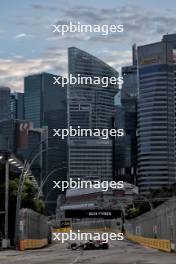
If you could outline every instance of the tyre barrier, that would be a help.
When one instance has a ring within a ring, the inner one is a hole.
[[[17,248],[21,251],[23,251],[27,249],[37,249],[42,248],[48,245],[48,239],[23,239],[25,240],[20,240],[19,243],[19,248]]]
[[[158,239],[150,238],[134,235],[127,233],[126,234],[127,239],[128,239],[134,242],[141,244],[141,245],[157,249],[167,252],[171,252],[171,242],[170,240]]]

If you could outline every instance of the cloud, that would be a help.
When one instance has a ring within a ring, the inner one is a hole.
[[[35,58],[28,58],[29,54],[23,54],[19,54],[10,59],[0,59],[0,84],[8,85],[14,89],[23,90],[23,77],[30,74],[44,71],[48,71],[57,74],[67,74],[67,47],[71,46],[75,46],[88,52],[98,57],[108,63],[117,70],[120,67],[131,63],[131,47],[133,43],[137,43],[137,45],[141,45],[154,42],[160,40],[163,34],[169,33],[173,33],[176,23],[176,19],[175,14],[172,10],[156,11],[152,8],[148,9],[143,6],[131,4],[110,8],[106,8],[94,6],[88,6],[72,4],[65,4],[65,1],[59,0],[62,4],[58,6],[58,1],[53,0],[51,5],[41,2],[31,5],[32,9],[31,13],[26,15],[13,17],[10,19],[17,29],[23,32],[15,36],[15,39],[19,39],[29,38],[28,47],[28,53],[31,47],[35,48]],[[109,24],[124,24],[125,31],[122,33],[114,33],[107,36],[103,36],[97,33],[86,33],[82,34],[76,33],[68,33],[60,37],[58,33],[54,34],[52,24],[65,24],[70,21],[75,22],[80,22],[83,24]],[[45,12],[40,14],[40,11]]]
[[[19,55],[17,55],[10,59],[0,59],[0,86],[7,86],[13,90],[19,91],[23,91],[23,80],[25,76],[42,72],[49,72],[51,73],[65,76],[67,72],[67,49],[60,49],[56,47],[50,47],[43,53],[42,53],[40,57],[31,59],[24,58]],[[126,52],[104,50],[101,53],[102,58],[103,56],[105,62],[109,63],[113,67],[119,70],[119,67],[129,64],[131,60],[131,51],[127,50]]]
[[[132,54],[131,50],[119,51],[104,50],[103,55],[104,58],[106,62],[107,63],[113,67],[117,70],[120,71],[120,68],[127,65],[130,65],[132,60]]]
[[[16,34],[15,39],[26,38],[28,36],[24,33],[22,33],[17,35]]]
[[[155,39],[160,38],[160,35],[165,34],[174,30],[176,22],[176,18],[174,14],[168,11],[162,13],[158,11],[146,9],[145,10],[143,6],[130,4],[131,5],[127,5],[115,8],[108,8],[88,7],[81,5],[66,9],[63,15],[63,24],[67,18],[67,21],[72,20],[76,22],[80,21],[81,23],[96,24],[101,24],[99,25],[108,24],[108,25],[115,24],[123,24],[125,29],[124,34],[114,33],[107,37],[101,36],[101,34],[95,34],[97,35],[90,34],[89,42],[97,42],[102,41],[103,46],[103,41],[108,42],[117,40],[118,42],[121,37],[121,41],[125,40],[129,43],[131,43],[130,39],[134,42],[140,42],[151,41],[151,42]]]
[[[54,49],[53,51],[49,50],[41,55],[39,58],[31,59],[23,58],[20,56],[16,56],[11,59],[0,59],[0,85],[5,86],[3,85],[8,86],[13,90],[19,91],[23,91],[23,82],[24,76],[25,76],[42,72],[46,71],[55,74],[59,74],[63,75],[66,71],[65,67],[66,63],[66,51],[62,51]]]
[[[50,11],[48,10],[52,11],[56,10],[57,6],[46,5],[42,4],[33,4],[32,7],[34,10],[39,11]]]

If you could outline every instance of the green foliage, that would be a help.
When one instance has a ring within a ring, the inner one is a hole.
[[[37,190],[33,184],[29,179],[25,179],[22,195],[21,206],[23,208],[29,208],[43,215],[45,211],[45,207],[43,201],[40,200],[36,198],[37,196]],[[10,172],[9,187],[9,225],[10,233],[13,234],[14,230],[14,222],[16,210],[16,206],[17,196],[18,189],[19,175]],[[0,211],[4,211],[5,197],[5,188],[4,177],[5,173],[2,167],[0,169]],[[4,216],[0,215],[0,230],[3,234],[4,230]]]
[[[24,208],[28,208],[32,209],[37,212],[43,214],[44,212],[44,203],[40,200],[36,198],[37,192],[37,190],[29,179],[26,179],[24,183],[24,185],[22,195],[22,207]]]
[[[148,201],[146,201],[142,198],[138,197],[138,200],[134,201],[134,204],[129,206],[128,206],[127,210],[127,214],[126,219],[129,219],[134,218],[151,210],[150,205]]]
[[[127,208],[127,214],[126,218],[128,219],[136,217],[147,212],[151,210],[151,206],[153,208],[155,208],[160,205],[168,199],[174,196],[176,196],[176,184],[174,184],[172,185],[164,186],[158,189],[154,190],[150,190],[150,193],[145,197],[140,195],[135,199],[133,207],[132,206],[132,205]]]
[[[135,207],[131,207],[133,208],[129,208],[127,211],[127,215],[129,219],[132,218],[137,217],[140,213],[140,209]]]
[[[28,179],[26,179],[24,183],[23,191],[22,194],[22,198],[21,202],[22,208],[28,208],[32,209],[37,212],[42,213],[44,213],[44,205],[42,201],[37,199],[36,197],[37,193],[37,189],[34,186],[32,182]],[[9,207],[10,207],[15,210],[17,196],[18,188],[18,184],[19,178],[15,177],[15,178],[10,177],[9,186]],[[0,184],[0,190],[1,210],[3,210],[4,202],[4,195],[5,187],[4,182]]]

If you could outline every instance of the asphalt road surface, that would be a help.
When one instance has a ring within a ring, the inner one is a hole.
[[[11,251],[0,251],[0,264],[64,264],[83,264],[81,263],[90,264],[176,264],[176,253],[166,253],[153,249],[148,248],[132,243],[128,241],[118,242],[110,242],[110,248],[107,250],[95,250],[85,251],[81,250],[73,251],[68,249],[66,244],[56,244],[49,247],[43,249],[20,252],[9,250]]]

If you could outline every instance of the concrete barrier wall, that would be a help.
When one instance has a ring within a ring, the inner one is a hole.
[[[48,245],[48,239],[23,239],[25,240],[20,240],[19,243],[19,250],[22,251],[26,250],[27,249],[35,249],[44,247]]]
[[[160,206],[155,209],[129,221],[126,221],[125,228],[127,233],[131,235],[146,238],[153,239],[166,240],[171,242],[171,248],[176,251],[176,223],[176,197],[173,197],[173,198],[164,203]]]
[[[127,232],[126,236],[128,239],[132,241],[140,244],[145,246],[157,249],[168,252],[171,252],[171,242],[170,240],[154,239],[149,238],[135,235],[129,234]]]

